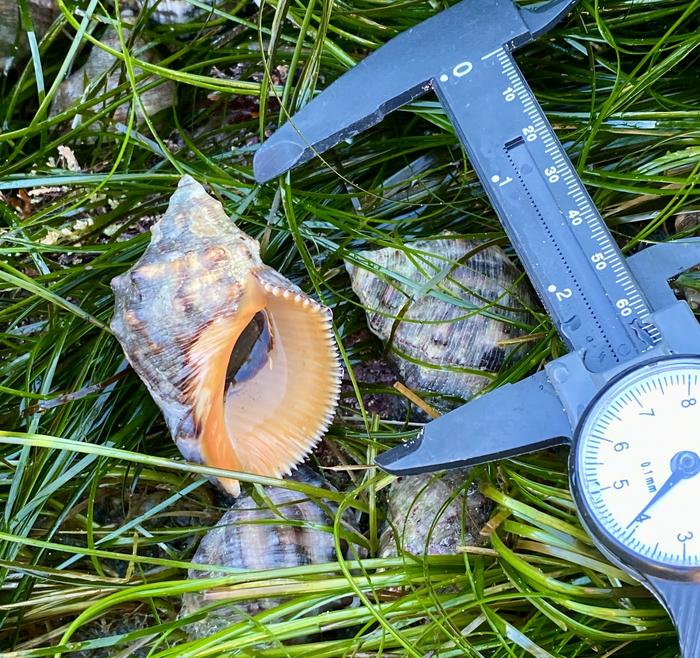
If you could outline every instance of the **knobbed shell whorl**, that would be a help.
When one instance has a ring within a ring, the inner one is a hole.
[[[471,397],[488,383],[487,374],[498,371],[511,348],[502,343],[520,334],[517,324],[528,322],[524,307],[532,304],[528,289],[517,281],[521,275],[499,247],[479,248],[479,242],[437,236],[437,239],[405,244],[407,252],[392,248],[356,253],[352,262],[345,263],[354,290],[366,311],[368,326],[387,346],[388,360],[410,388],[456,396],[463,399]]]
[[[189,176],[183,176],[164,216],[152,229],[152,241],[141,259],[130,270],[111,281],[115,297],[115,313],[111,326],[135,371],[139,374],[162,411],[175,442],[185,458],[217,467],[275,477],[285,475],[309,452],[330,424],[338,399],[340,370],[329,310],[303,293],[300,289],[261,261],[258,242],[238,229],[226,215],[221,204],[207,194],[202,186]],[[222,487],[236,496],[239,492],[238,481],[221,478]]]

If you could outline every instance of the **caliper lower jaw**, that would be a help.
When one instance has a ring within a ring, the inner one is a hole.
[[[427,424],[416,439],[391,450],[377,457],[376,463],[388,472],[398,475],[409,475],[427,471],[463,467],[531,452],[570,441],[572,434],[572,425],[546,371],[541,371],[515,384],[506,384]]]
[[[665,339],[634,359],[603,372],[592,372],[586,368],[582,352],[572,352],[547,364],[543,370],[515,384],[506,384],[427,424],[417,438],[390,450],[377,457],[376,464],[394,475],[409,475],[429,471],[464,467],[533,452],[545,448],[572,442],[577,426],[589,405],[610,381],[630,368],[671,355],[693,353],[700,341],[700,327],[688,305],[682,301],[676,302],[652,314],[651,320],[663,333]]]
[[[543,448],[571,442],[580,421],[587,408],[601,390],[614,378],[629,369],[663,357],[696,353],[700,340],[700,325],[686,302],[677,300],[667,281],[700,262],[700,238],[673,243],[665,243],[651,247],[627,259],[649,301],[652,311],[648,320],[658,328],[663,340],[628,361],[602,372],[592,372],[585,367],[583,351],[572,352],[547,364],[543,370],[515,384],[506,384],[427,424],[416,439],[380,455],[376,461],[379,466],[396,475],[408,475],[427,471],[462,467],[533,452]]]
[[[572,9],[578,0],[554,0],[522,9],[511,0],[462,0],[393,38],[342,76],[297,112],[260,147],[254,156],[254,172],[257,182],[266,182],[378,123],[388,113],[421,96],[431,89],[432,81],[444,74],[444,67],[463,72],[491,50],[504,47],[510,50],[522,47],[550,29]]]

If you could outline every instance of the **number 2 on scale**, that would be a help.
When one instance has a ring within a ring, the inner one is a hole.
[[[565,288],[560,290],[553,284],[548,287],[548,292],[549,292],[555,295],[557,300],[560,301],[571,298],[574,292],[569,288]]]

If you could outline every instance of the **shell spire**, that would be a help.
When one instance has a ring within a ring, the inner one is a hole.
[[[331,312],[260,260],[259,243],[236,227],[219,202],[208,195],[202,186],[189,176],[183,176],[164,216],[152,229],[152,241],[143,256],[130,270],[111,281],[115,296],[115,314],[111,326],[135,371],[139,374],[162,411],[175,442],[185,458],[219,468],[276,477],[288,474],[308,453],[326,431],[334,415],[340,389],[340,365],[331,325]],[[238,481],[221,477],[220,484],[233,496],[240,492]]]

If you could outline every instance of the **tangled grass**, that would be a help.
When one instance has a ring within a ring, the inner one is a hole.
[[[205,11],[178,25],[155,25],[145,10],[125,19],[116,3],[89,2],[64,3],[48,32],[0,83],[0,429],[0,649],[8,656],[315,656],[464,656],[669,657],[678,655],[676,636],[663,610],[647,591],[602,557],[581,528],[568,490],[566,453],[557,451],[489,465],[472,472],[496,507],[489,525],[490,547],[449,556],[376,557],[384,487],[392,480],[372,466],[375,454],[415,434],[417,426],[369,414],[361,403],[364,394],[400,395],[391,387],[351,377],[325,444],[346,471],[346,486],[339,493],[291,481],[284,484],[315,500],[337,502],[336,541],[342,510],[351,509],[363,530],[364,552],[329,564],[248,572],[233,570],[209,580],[187,578],[194,545],[224,511],[207,480],[217,469],[183,463],[158,412],[109,330],[113,302],[109,281],[139,258],[150,238],[146,229],[163,210],[180,176],[186,172],[209,186],[241,228],[260,239],[264,260],[332,308],[347,371],[382,355],[381,344],[363,334],[364,312],[353,294],[342,262],[360,250],[390,246],[404,251],[408,242],[442,232],[509,245],[440,105],[429,97],[406,106],[376,127],[275,182],[259,187],[252,178],[251,157],[265,136],[314,94],[381,44],[450,4],[445,0],[372,0],[224,1],[209,10],[201,1],[188,0]],[[700,41],[699,0],[585,0],[571,17],[516,58],[624,252],[695,232],[700,162],[700,90],[696,49]],[[182,593],[224,587],[232,602],[274,594],[282,603],[203,639],[189,640],[178,614]],[[60,83],[83,63],[90,49],[104,49],[108,29],[116,32],[124,48],[113,51],[119,83],[111,89],[94,79],[89,94],[56,114],[49,111]],[[490,387],[517,380],[564,351],[545,314],[531,310],[524,357],[494,374]],[[176,85],[176,105],[139,120],[145,91]],[[250,492],[274,481],[238,473]],[[355,604],[321,612],[328,601],[354,598]],[[22,0],[26,30],[31,18]]]

